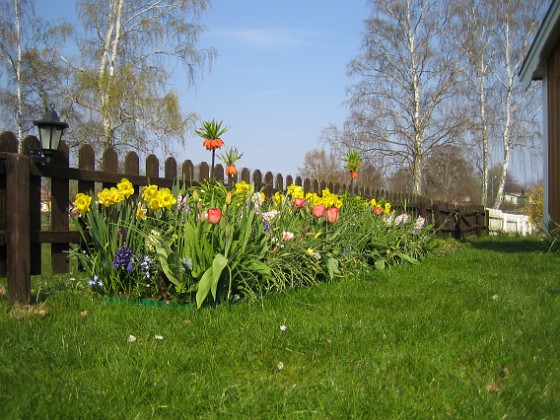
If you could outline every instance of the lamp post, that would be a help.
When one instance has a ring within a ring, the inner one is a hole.
[[[44,165],[50,163],[53,157],[57,152],[62,135],[65,129],[69,127],[68,123],[60,121],[60,120],[53,106],[51,105],[50,109],[47,109],[42,119],[33,121],[33,124],[38,127],[41,146],[41,150],[35,151],[31,151],[31,158],[33,163]]]

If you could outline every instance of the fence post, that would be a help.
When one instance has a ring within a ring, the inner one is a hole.
[[[8,154],[6,161],[6,171],[7,183],[6,187],[7,197],[7,240],[8,248],[7,252],[8,290],[10,304],[28,304],[30,300],[30,228],[29,219],[30,215],[29,198],[30,164],[28,157],[20,154]]]
[[[433,204],[432,208],[433,212],[434,222],[434,228],[436,231],[442,227],[442,221],[441,212],[438,205],[437,204]]]
[[[264,180],[264,192],[266,197],[269,198],[274,194],[274,189],[273,182],[274,178],[273,173],[269,171],[265,173]]]
[[[49,212],[51,209],[50,179],[43,185],[42,177],[31,176],[29,182],[29,200],[30,212],[29,221],[31,236],[42,230],[42,198],[46,199],[49,206]],[[42,268],[42,244],[38,242],[30,243],[30,275],[37,275],[41,274]],[[34,136],[27,136],[21,143],[22,154],[29,156],[29,150],[39,150],[41,146],[39,139]],[[45,197],[42,197],[42,191],[45,187]]]
[[[482,217],[483,211],[485,209],[477,208],[476,213],[476,222],[475,220],[476,226],[476,234],[479,238],[482,234],[482,233],[484,218]]]
[[[68,212],[69,204],[69,179],[51,178],[51,231],[55,232],[60,231],[69,231],[69,216]],[[51,255],[52,269],[53,273],[67,273],[69,270],[69,261],[68,256],[70,247],[68,243],[51,243]],[[56,157],[55,164],[60,167],[69,168],[69,151],[68,147],[64,142],[60,142],[58,155]]]
[[[7,184],[6,173],[0,174],[0,232],[6,233],[8,229],[7,214],[7,203],[9,199],[6,193],[6,188]],[[18,140],[14,134],[10,132],[2,132],[0,135],[0,152],[14,153],[18,153]],[[0,276],[6,276],[8,268],[7,263],[7,237],[4,235],[0,240]]]
[[[78,165],[80,169],[89,170],[95,170],[95,154],[92,146],[88,144],[85,144],[80,147],[78,155]],[[78,192],[86,194],[94,194],[95,185],[94,182],[88,181],[78,180]]]

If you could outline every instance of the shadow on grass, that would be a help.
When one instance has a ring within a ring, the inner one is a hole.
[[[547,247],[535,237],[484,237],[482,238],[468,240],[472,248],[491,251],[509,253],[530,253],[547,252]]]

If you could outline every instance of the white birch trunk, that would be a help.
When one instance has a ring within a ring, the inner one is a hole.
[[[512,96],[515,72],[511,64],[511,49],[509,20],[508,18],[505,22],[504,32],[505,36],[504,52],[505,54],[505,68],[507,76],[506,83],[506,91],[504,109],[504,125],[502,131],[503,158],[502,165],[497,192],[494,198],[493,208],[498,209],[503,199],[503,196],[508,168],[511,155],[511,138],[510,134],[512,121]]]
[[[16,38],[17,56],[15,66],[16,85],[17,103],[17,108],[16,112],[18,136],[20,143],[23,138],[23,105],[22,82],[21,74],[22,60],[21,35],[21,14],[19,0],[13,0],[14,12],[15,16]]]
[[[98,81],[100,96],[102,124],[103,126],[103,139],[105,148],[112,147],[114,143],[112,109],[110,95],[115,74],[115,65],[121,33],[121,22],[124,0],[112,0],[108,20],[108,28],[106,34],[98,72]]]

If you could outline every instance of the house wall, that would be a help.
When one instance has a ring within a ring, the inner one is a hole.
[[[560,39],[556,44],[548,59],[547,70],[546,90],[548,95],[547,108],[548,120],[547,124],[548,134],[546,160],[547,172],[547,178],[545,188],[548,192],[547,197],[549,202],[545,203],[547,209],[549,218],[560,223]]]

